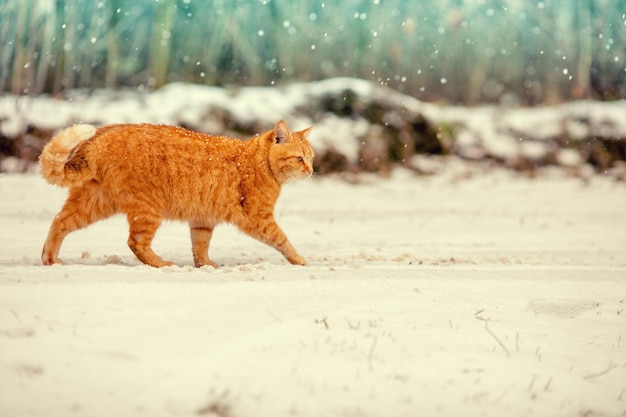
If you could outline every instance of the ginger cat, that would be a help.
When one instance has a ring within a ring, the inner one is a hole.
[[[283,183],[293,179],[305,179],[312,175],[314,153],[307,139],[310,128],[297,132],[291,132],[286,122],[281,119],[272,130],[245,141],[222,136],[213,136],[170,126],[139,124],[110,125],[97,129],[90,125],[77,125],[67,128],[52,139],[43,150],[40,160],[42,174],[50,183],[70,188],[68,199],[52,223],[42,251],[42,260],[45,265],[60,263],[58,256],[63,239],[71,232],[118,213],[125,213],[129,224],[128,246],[141,262],[156,267],[174,265],[160,257],[151,249],[151,243],[163,219],[188,221],[191,233],[192,249],[195,266],[218,266],[208,256],[209,243],[215,226],[223,222],[231,223],[247,234],[277,249],[291,264],[304,265],[306,260],[298,254],[274,219],[273,211]]]

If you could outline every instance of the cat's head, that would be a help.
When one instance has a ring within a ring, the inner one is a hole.
[[[310,177],[313,172],[313,164],[314,152],[307,139],[308,134],[311,128],[296,132],[292,132],[284,120],[280,120],[275,126],[271,136],[272,143],[269,152],[269,162],[271,170],[277,180],[281,184],[291,180],[304,179]]]

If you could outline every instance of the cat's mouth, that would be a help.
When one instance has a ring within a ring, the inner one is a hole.
[[[303,180],[307,179],[311,177],[313,173],[313,172],[312,168],[311,170],[298,172],[294,173],[287,178],[286,182],[289,182],[299,180]]]

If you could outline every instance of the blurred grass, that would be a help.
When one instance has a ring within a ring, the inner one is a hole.
[[[423,99],[470,104],[493,102],[536,104],[587,98],[610,100],[626,97],[626,2],[606,0],[574,0],[559,2],[528,0],[346,0],[334,2],[299,0],[107,0],[95,1],[65,0],[0,0],[0,91],[34,95],[43,93],[58,94],[69,88],[125,87],[156,88],[174,80],[215,85],[267,85],[292,80],[305,81],[337,76],[353,76],[372,80]]]

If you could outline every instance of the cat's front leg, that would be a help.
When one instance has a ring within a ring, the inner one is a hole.
[[[291,264],[304,266],[307,263],[305,258],[296,253],[295,252],[295,256],[291,257],[287,257],[287,259]]]
[[[275,221],[272,215],[267,218],[256,222],[247,221],[237,225],[240,229],[252,237],[278,250],[291,264],[298,265],[306,265],[306,259],[299,255],[282,230]]]
[[[195,266],[199,268],[206,265],[216,268],[218,267],[217,263],[210,260],[208,256],[208,250],[213,231],[213,226],[207,226],[200,223],[190,222],[190,229],[192,244],[192,250]]]

